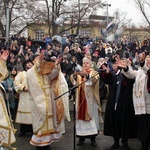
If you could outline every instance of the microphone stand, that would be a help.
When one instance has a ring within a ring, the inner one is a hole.
[[[76,106],[75,108],[76,101],[75,103],[76,99],[76,88],[77,88],[81,85],[88,81],[94,77],[99,74],[99,72],[97,73],[84,81],[79,84],[78,84],[74,86],[69,90],[59,96],[53,99],[55,100],[59,99],[61,97],[66,94],[70,92],[74,92],[73,97],[74,104],[73,102],[74,106],[73,107],[74,114],[73,116],[74,118],[74,129],[73,127],[74,131],[74,134],[73,139],[74,137],[73,141],[74,139],[74,149],[72,150],[76,150]]]

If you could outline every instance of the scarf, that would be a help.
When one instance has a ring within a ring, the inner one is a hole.
[[[79,89],[79,95],[78,99],[79,97],[78,104],[78,108],[77,119],[86,121],[90,121],[91,119],[88,113],[87,101],[86,100],[84,89],[84,84],[82,84]],[[84,82],[85,78],[82,78],[81,82]]]

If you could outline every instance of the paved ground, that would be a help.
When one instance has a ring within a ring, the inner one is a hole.
[[[54,150],[109,150],[109,148],[113,143],[113,141],[111,137],[107,137],[102,134],[99,134],[96,139],[97,143],[97,147],[92,147],[90,144],[90,140],[86,140],[84,144],[80,146],[77,146],[74,144],[77,140],[77,138],[75,142],[74,137],[74,132],[73,119],[72,120],[71,122],[66,121],[66,133],[64,135],[62,140],[56,143],[52,143],[51,145],[51,149]],[[13,146],[13,147],[17,147],[17,150],[35,150],[35,147],[29,144],[29,143],[31,136],[30,134],[23,137],[17,137],[17,135],[16,134],[17,141]],[[129,145],[131,149],[132,150],[139,150],[141,146],[140,142],[136,139],[132,139],[134,140],[129,140]],[[19,132],[19,128],[18,124],[15,124],[15,127],[18,129],[17,133]],[[123,150],[123,149],[121,146],[120,148],[116,150]],[[71,115],[72,119],[73,117],[73,115]],[[122,146],[121,143],[119,144]]]
[[[110,146],[113,144],[113,140],[112,137],[104,136],[102,133],[98,135],[96,139],[97,145],[97,147],[92,147],[90,144],[90,140],[86,140],[83,145],[79,146],[76,146],[76,142],[79,140],[75,138],[73,115],[73,100],[70,104],[71,116],[72,120],[70,122],[66,121],[66,132],[64,135],[62,140],[58,142],[54,143],[51,144],[51,149],[54,150],[109,150]],[[18,124],[14,124],[15,128],[17,129],[16,138],[16,143],[11,146],[17,148],[17,150],[35,150],[35,147],[31,145],[30,144],[29,142],[31,138],[31,134],[28,134],[22,137],[17,137],[17,135],[19,131],[19,126]],[[140,150],[141,145],[138,139],[131,139],[133,140],[129,140],[129,145],[131,149],[132,150]],[[115,150],[123,150],[121,143],[120,144],[121,147]],[[103,123],[101,126],[101,132],[103,129]],[[103,112],[105,111],[105,107],[103,107]],[[105,106],[104,103],[103,106]]]

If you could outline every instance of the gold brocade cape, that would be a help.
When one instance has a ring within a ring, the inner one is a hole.
[[[16,140],[14,134],[14,128],[10,121],[10,120],[6,106],[6,103],[4,98],[5,90],[1,84],[0,85],[0,112],[1,110],[0,117],[0,145],[8,147],[11,147],[11,143],[12,145]],[[5,62],[4,62],[0,60],[0,81],[2,81],[6,78],[8,74],[7,69]]]
[[[57,120],[58,122],[56,123],[60,124],[60,123],[64,117],[65,114],[65,118],[66,117],[68,121],[70,121],[70,117],[69,104],[69,100],[68,85],[64,76],[61,71],[60,69],[59,73],[58,78],[56,78],[52,81],[51,86],[53,91],[55,95],[56,96],[54,97],[62,96],[61,97],[57,99],[56,100],[56,110]],[[61,96],[61,95],[63,94],[64,94],[65,95]],[[63,105],[63,109],[62,111],[62,107]],[[63,93],[65,93],[67,94],[65,94]]]
[[[52,82],[45,86],[48,86],[49,90],[52,90],[54,94],[49,96],[47,95],[43,85],[40,80],[40,76],[44,76],[44,78],[49,75],[42,75],[38,73],[38,70],[36,65],[35,64],[32,68],[27,71],[27,82],[29,89],[31,97],[31,104],[34,104],[31,106],[35,106],[32,108],[33,120],[33,129],[34,133],[36,133],[42,129],[44,127],[46,119],[48,118],[48,102],[54,100],[54,97],[61,94],[59,88],[61,87],[60,84],[60,72],[58,77],[50,81]],[[58,99],[56,102],[56,109],[57,123],[58,126],[64,117],[64,115],[65,109],[64,111],[65,105],[64,107],[62,99]],[[53,117],[52,106],[49,106],[50,107],[51,115],[50,117],[53,118]],[[52,126],[50,130],[52,131],[55,129]],[[53,125],[53,120],[51,120],[51,121]]]

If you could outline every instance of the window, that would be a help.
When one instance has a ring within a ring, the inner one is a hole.
[[[70,30],[68,30],[64,32],[65,33],[63,34],[70,35]]]
[[[42,40],[44,37],[44,29],[37,29],[35,32],[35,39],[38,40]]]
[[[80,29],[79,31],[79,35],[89,35],[90,36],[91,35],[91,31],[86,29]]]

